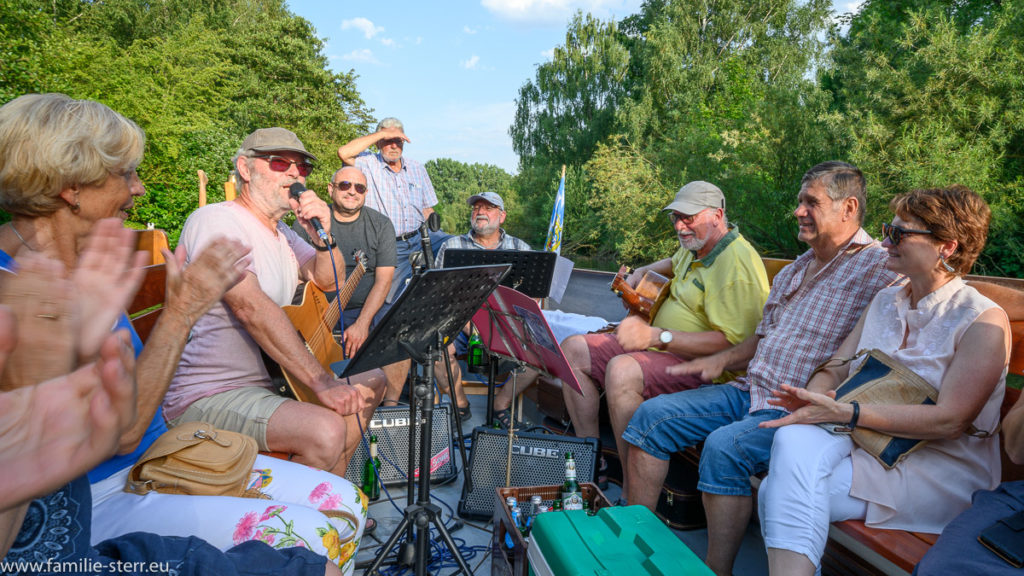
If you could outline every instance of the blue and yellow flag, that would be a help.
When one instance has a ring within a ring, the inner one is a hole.
[[[562,241],[564,213],[565,193],[565,167],[563,164],[561,177],[554,204],[550,221],[545,247],[545,251],[552,252],[559,254]]]

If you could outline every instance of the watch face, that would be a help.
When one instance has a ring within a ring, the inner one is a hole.
[[[659,336],[660,341],[664,344],[668,344],[672,342],[673,336],[671,332],[667,330],[663,330]]]

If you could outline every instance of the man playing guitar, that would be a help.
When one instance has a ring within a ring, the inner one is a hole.
[[[664,369],[687,360],[716,352],[742,341],[753,333],[759,321],[768,292],[768,280],[760,255],[726,220],[724,196],[719,188],[707,182],[693,181],[681,188],[665,209],[679,239],[680,248],[673,256],[640,268],[625,279],[629,289],[635,289],[648,271],[670,278],[668,295],[649,322],[636,313],[627,316],[614,333],[576,335],[566,339],[561,346],[582,388],[584,396],[564,385],[562,391],[577,437],[599,437],[598,415],[601,386],[605,390],[620,461],[626,463],[628,446],[620,437],[636,409],[643,401],[657,395],[696,387],[705,382],[696,377],[680,378],[668,375]]]
[[[290,303],[299,281],[313,281],[320,289],[333,290],[335,277],[332,262],[342,263],[343,251],[329,235],[326,243],[315,235],[312,221],[329,222],[330,210],[312,191],[304,191],[297,201],[288,194],[293,183],[304,183],[315,159],[293,133],[282,128],[259,129],[245,139],[234,163],[242,187],[236,201],[207,205],[193,213],[184,226],[180,240],[190,254],[198,254],[213,236],[228,236],[251,248],[251,261],[241,281],[225,293],[224,299],[197,321],[162,406],[172,426],[185,421],[199,420],[254,436],[262,450],[289,453],[299,462],[342,475],[360,437],[356,414],[365,426],[384,393],[385,375],[377,369],[343,381],[337,380],[308,349],[281,307]],[[276,393],[260,355],[261,350],[315,394],[321,405],[287,399]],[[302,227],[314,237],[311,247],[280,221],[290,210],[295,212]],[[344,281],[345,273],[341,268],[337,278]]]

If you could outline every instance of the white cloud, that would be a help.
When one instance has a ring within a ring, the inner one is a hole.
[[[340,57],[344,60],[376,64],[380,63],[375,57],[370,49],[363,49],[359,50],[355,50]]]
[[[541,56],[548,60],[553,60],[554,56],[554,48],[540,52]]]
[[[361,17],[354,18],[342,21],[341,26],[341,30],[355,29],[361,31],[367,39],[371,39],[376,35],[384,31],[384,27],[379,27],[375,25],[368,19]]]
[[[466,34],[470,35],[474,35],[478,32],[476,31],[478,30],[470,28],[467,24],[467,26],[464,26],[463,31]]]
[[[391,47],[395,47],[396,46],[395,41],[391,38],[380,38],[380,43],[385,46]]]
[[[619,19],[639,11],[642,0],[481,0],[481,5],[501,19],[524,24],[559,25],[565,24],[577,9],[603,19]]]
[[[461,66],[467,69],[477,69],[477,66],[480,60],[479,56],[473,54],[468,60],[461,62]]]

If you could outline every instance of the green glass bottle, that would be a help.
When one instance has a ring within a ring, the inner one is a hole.
[[[566,511],[573,510],[583,510],[583,500],[580,487],[577,481],[575,460],[571,452],[566,452],[565,469],[565,481],[561,491],[562,509]]]
[[[380,497],[380,484],[376,473],[380,470],[380,460],[378,456],[377,437],[371,434],[370,441],[369,455],[364,464],[361,488],[370,501],[377,501]]]
[[[469,338],[467,354],[467,367],[469,372],[474,373],[482,373],[486,364],[485,355],[485,351],[480,336],[474,328]]]

